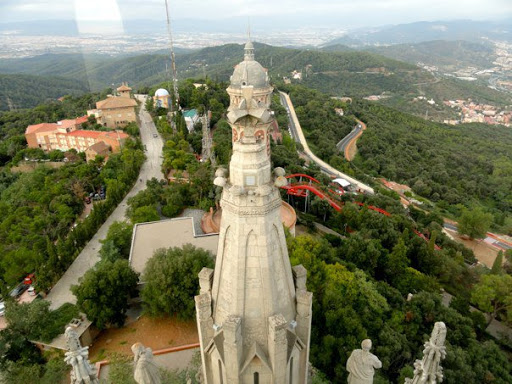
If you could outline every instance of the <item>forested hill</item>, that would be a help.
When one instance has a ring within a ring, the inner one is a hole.
[[[25,73],[29,74],[70,77],[88,82],[92,90],[99,90],[122,81],[127,81],[135,86],[150,85],[165,79],[169,56],[157,54],[115,58],[95,55],[63,55],[47,54],[32,58],[5,60],[0,64],[0,73]],[[371,68],[384,67],[390,72],[402,73],[413,72],[417,81],[423,80],[429,77],[414,66],[371,53],[363,52],[323,52],[312,50],[300,50],[276,47],[256,43],[257,59],[261,64],[269,69],[271,75],[275,77],[286,76],[293,70],[303,71],[309,64],[311,73],[356,72],[364,72]],[[206,48],[196,52],[177,55],[178,77],[183,78],[200,75],[205,71],[208,75],[224,80],[228,80],[234,67],[243,57],[243,45],[227,44],[220,46]]]
[[[414,64],[419,62],[440,67],[446,70],[455,70],[465,66],[470,66],[487,68],[494,67],[493,63],[497,57],[493,46],[489,43],[482,42],[452,41],[437,40],[413,44],[402,44],[378,47],[367,48],[368,51],[382,55],[391,58]]]
[[[506,213],[512,212],[512,132],[508,127],[479,124],[468,124],[452,126],[429,122],[380,105],[366,102],[358,102],[353,107],[361,119],[367,123],[369,128],[358,142],[359,151],[354,163],[374,175],[379,175],[411,186],[415,192],[432,200],[447,209],[458,204],[469,205],[477,202]]]
[[[67,78],[51,76],[41,76],[20,74],[6,75],[0,75],[0,111],[34,107],[43,102],[50,100],[55,100],[65,95],[80,95],[88,91],[87,85],[83,82]]]
[[[358,153],[353,162],[357,169],[375,177],[382,177],[411,186],[414,192],[433,201],[440,207],[458,214],[461,206],[483,205],[494,214],[496,225],[502,225],[507,216],[512,216],[512,130],[506,127],[481,124],[468,124],[452,126],[427,121],[379,104],[355,99],[352,104],[344,105],[345,117],[334,116],[333,100],[318,92],[303,87],[287,86],[285,90],[289,92],[308,142],[318,156],[336,166],[346,166],[337,152],[335,145],[354,125],[346,118],[352,114],[367,123],[367,129],[357,143]]]
[[[421,94],[436,98],[441,110],[449,114],[454,113],[442,106],[443,91],[448,90],[451,98],[472,99],[479,102],[495,103],[501,105],[510,103],[510,97],[479,84],[469,84],[451,79],[436,79],[429,73],[412,64],[399,61],[373,53],[347,50],[343,47],[341,52],[334,51],[304,50],[284,48],[255,43],[257,60],[268,69],[272,82],[279,85],[284,77],[291,77],[292,70],[302,72],[301,84],[335,96],[360,97],[385,94],[386,98],[381,100],[401,110],[425,115],[424,105],[411,104],[412,98]],[[0,73],[21,73],[51,76],[60,76],[80,81],[88,85],[90,90],[97,91],[125,81],[136,88],[144,86],[150,86],[170,79],[169,71],[170,65],[168,55],[153,54],[112,58],[98,55],[59,55],[49,54],[33,58],[3,60],[0,64]],[[243,46],[238,44],[227,44],[220,46],[206,48],[195,52],[177,55],[178,79],[203,77],[204,73],[215,80],[228,81],[234,66],[243,59]],[[432,110],[430,115],[434,117],[436,111]]]

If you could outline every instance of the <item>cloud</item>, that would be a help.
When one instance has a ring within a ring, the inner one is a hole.
[[[465,0],[462,6],[460,0],[317,0],[189,0],[173,1],[169,0],[171,19],[202,19],[217,20],[226,18],[251,16],[256,24],[259,17],[281,17],[285,23],[301,16],[311,23],[322,24],[324,20],[339,19],[341,23],[348,23],[362,25],[369,25],[412,22],[422,20],[441,20],[469,18],[474,19],[482,19],[501,18],[512,13],[512,0],[487,0],[484,6],[481,0]],[[151,19],[160,20],[165,19],[165,0],[6,0],[0,0],[0,22],[45,19],[72,19],[79,16],[87,19],[106,20],[119,14],[123,19]]]

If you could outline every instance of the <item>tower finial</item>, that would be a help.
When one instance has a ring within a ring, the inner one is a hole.
[[[244,59],[245,61],[249,61],[254,60],[254,47],[251,40],[250,20],[250,17],[248,17],[247,39],[247,42],[244,49],[245,53],[244,55]]]
[[[250,16],[248,16],[248,20],[247,37],[247,41],[250,42],[251,42],[251,31],[250,20]]]

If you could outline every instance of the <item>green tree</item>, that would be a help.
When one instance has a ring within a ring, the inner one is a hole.
[[[495,260],[493,263],[491,271],[491,274],[497,275],[502,273],[503,269],[503,265],[502,267],[503,262],[503,258],[504,256],[503,251],[499,251]]]
[[[458,222],[458,232],[468,236],[472,239],[481,238],[485,237],[493,218],[492,214],[484,212],[480,207],[477,207],[472,210],[464,210]]]
[[[136,294],[136,288],[138,280],[138,276],[130,267],[127,260],[120,259],[113,262],[105,260],[97,264],[94,269],[89,270],[79,281],[79,285],[74,285],[71,290],[77,299],[77,305],[98,328],[103,329],[110,325],[122,326],[124,324],[125,314],[128,308],[128,300]]]
[[[487,313],[491,316],[491,321],[498,316],[504,317],[502,318],[512,324],[512,276],[506,274],[496,275],[491,274],[489,275],[484,275],[479,283],[474,286],[472,293],[472,300],[479,308]]]
[[[130,223],[122,221],[116,221],[109,227],[106,238],[100,242],[104,245],[108,242],[112,242],[113,246],[118,250],[121,256],[127,259],[130,251],[132,239],[133,227]]]
[[[199,282],[197,276],[203,267],[213,267],[213,259],[211,253],[186,243],[182,248],[173,248],[157,250],[154,255],[147,263],[141,280],[145,283],[141,292],[144,310],[152,316],[175,315],[183,319],[190,319],[195,315],[194,295],[198,294]]]
[[[155,206],[143,206],[136,209],[130,217],[133,224],[156,221],[160,220],[160,216]]]

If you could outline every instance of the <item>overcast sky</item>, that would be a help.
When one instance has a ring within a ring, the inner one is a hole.
[[[327,19],[331,23],[339,17],[340,26],[353,27],[405,23],[424,20],[428,21],[464,19],[483,20],[492,20],[512,17],[512,0],[292,0],[168,0],[171,8],[172,19],[196,18],[205,19],[217,19],[251,16],[251,23],[255,25],[266,16],[281,17],[289,23],[295,21],[312,25],[322,25]],[[104,20],[149,19],[162,20],[165,16],[165,0],[0,0],[0,22],[40,20],[49,19]]]

